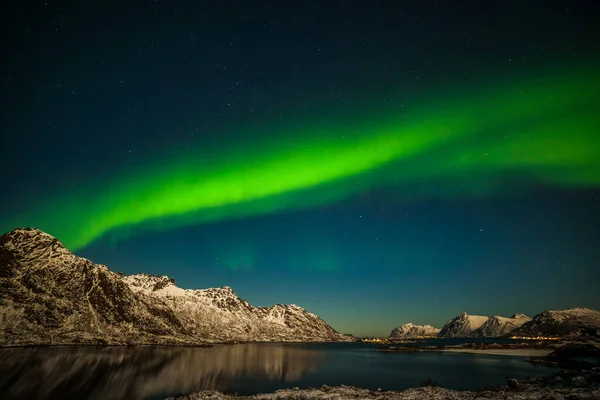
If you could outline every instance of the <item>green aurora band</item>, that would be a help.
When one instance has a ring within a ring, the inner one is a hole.
[[[515,181],[562,187],[595,187],[600,185],[599,120],[600,75],[595,72],[577,70],[572,73],[532,78],[486,90],[444,96],[444,100],[428,103],[375,123],[362,121],[311,130],[282,132],[287,137],[256,141],[249,150],[225,149],[201,150],[133,169],[115,178],[80,187],[80,191],[57,193],[2,223],[2,227],[9,230],[17,226],[33,226],[53,234],[72,250],[78,250],[107,234],[117,239],[149,229],[168,229],[181,226],[299,209],[334,203],[368,188],[388,186],[406,195],[406,199],[502,192]]]

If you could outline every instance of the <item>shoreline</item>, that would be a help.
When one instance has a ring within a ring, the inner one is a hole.
[[[36,343],[26,344],[4,344],[0,345],[0,350],[5,349],[34,348],[95,348],[108,347],[112,348],[121,347],[176,347],[207,348],[219,345],[271,344],[321,344],[344,343],[356,343],[352,341],[225,341],[223,342],[189,343],[134,343],[130,344],[108,343],[85,343],[77,344],[73,343],[55,344]]]
[[[167,347],[174,347],[178,348],[182,347],[199,348],[207,348],[214,347],[215,344],[205,344],[34,344],[12,345],[1,345],[0,350],[7,349],[22,349],[45,348],[129,348],[152,347],[160,348]],[[219,344],[226,344],[224,343],[216,343]]]
[[[478,344],[468,343],[459,345],[427,346],[418,346],[409,344],[399,345],[391,345],[379,347],[375,350],[384,353],[444,352],[455,353],[498,355],[522,357],[545,357],[557,349],[559,346],[550,346],[545,343],[534,343],[500,344],[496,343],[484,344]]]
[[[579,399],[583,400],[600,398],[600,367],[589,370],[566,370],[552,376],[541,378],[532,378],[519,381],[515,379],[508,379],[507,385],[493,388],[487,388],[475,391],[466,391],[443,388],[435,385],[399,390],[372,390],[347,385],[312,387],[301,389],[297,387],[279,390],[269,393],[261,393],[247,396],[243,396],[212,390],[205,390],[185,395],[165,398],[165,400],[309,400],[412,400],[428,399],[432,400],[453,399],[476,400],[487,399],[520,400],[542,400],[546,399],[561,400]]]
[[[456,348],[450,348],[448,349],[444,349],[436,350],[442,352],[461,353],[470,354],[501,355],[505,356],[528,357],[545,357],[554,351],[554,349],[537,349],[533,348],[527,349],[528,348],[514,349],[472,349],[466,348],[462,349]]]

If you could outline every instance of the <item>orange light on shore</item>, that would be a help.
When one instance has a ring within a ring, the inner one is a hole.
[[[511,336],[510,339],[532,340],[560,340],[560,338],[556,337],[552,337],[536,336],[532,337],[524,336]]]
[[[375,338],[365,338],[361,339],[361,342],[372,343],[382,343],[387,342],[387,339]]]

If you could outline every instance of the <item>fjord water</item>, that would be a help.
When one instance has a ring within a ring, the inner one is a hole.
[[[376,345],[353,343],[307,344],[271,344],[221,345],[206,348],[170,347],[72,347],[5,349],[0,350],[0,399],[158,399],[205,389],[213,389],[247,395],[293,387],[301,388],[345,384],[374,389],[401,389],[421,386],[425,380],[431,379],[445,387],[457,389],[475,389],[505,384],[507,379],[551,375],[556,369],[525,362],[523,357],[432,352],[408,353],[382,353],[375,351]]]

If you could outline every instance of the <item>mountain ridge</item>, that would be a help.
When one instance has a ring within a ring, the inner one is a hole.
[[[524,314],[516,313],[510,318],[499,316],[492,316],[481,326],[471,333],[471,337],[492,337],[503,336],[511,332],[532,319]]]
[[[47,233],[31,228],[19,228],[0,236],[0,345],[79,344],[199,344],[210,342],[243,341],[345,341],[349,339],[329,326],[319,317],[298,306],[277,304],[270,307],[255,307],[237,296],[230,287],[191,290],[178,288],[173,278],[145,274],[129,275],[111,271],[108,267],[74,255],[57,239]]]
[[[511,335],[518,336],[591,336],[600,337],[600,311],[586,308],[574,308],[572,309],[543,311],[535,316],[528,322],[513,331]]]
[[[600,337],[600,311],[586,308],[575,308],[571,309],[543,311],[532,318],[524,314],[516,313],[510,317],[494,316],[490,317],[471,315],[465,312],[450,320],[442,328],[437,337],[461,337],[465,338],[514,336],[515,337],[564,337],[590,336]]]

